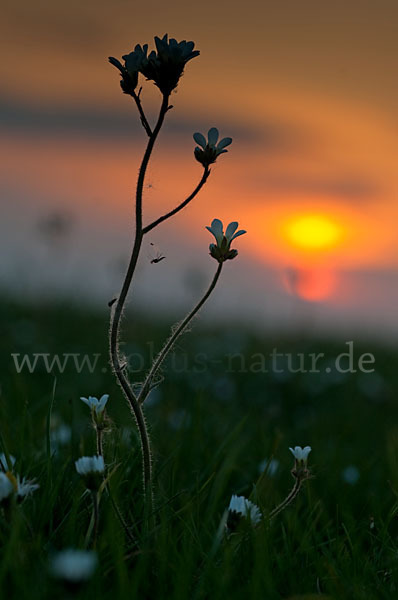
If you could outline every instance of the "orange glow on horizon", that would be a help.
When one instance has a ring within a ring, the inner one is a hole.
[[[283,278],[284,287],[290,294],[307,301],[312,302],[318,302],[329,299],[337,288],[337,277],[335,272],[324,268],[319,268],[315,269],[289,269],[284,273]]]

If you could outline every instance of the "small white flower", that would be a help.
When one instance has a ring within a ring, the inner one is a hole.
[[[98,565],[98,561],[96,553],[92,551],[79,550],[73,549],[67,549],[57,553],[52,559],[50,565],[50,570],[53,576],[67,581],[73,583],[78,583],[88,580],[94,573]]]
[[[0,456],[0,461],[2,466],[6,471],[10,470],[7,461],[6,457],[4,453],[1,453]],[[16,459],[13,455],[9,455],[9,458],[11,462],[11,466],[13,467],[16,461]]]
[[[293,450],[293,448],[289,448],[297,462],[300,466],[306,466],[309,453],[311,452],[311,447],[309,446],[302,448],[300,446],[296,446]]]
[[[10,480],[5,473],[1,472],[0,473],[0,502],[1,502],[7,498],[13,493],[14,489],[14,488]]]
[[[90,396],[88,398],[82,397],[80,398],[83,402],[89,406],[91,410],[95,411],[96,415],[98,415],[102,414],[104,410],[109,397],[109,395],[108,394],[104,394],[100,399]]]
[[[97,456],[88,457],[84,456],[75,461],[76,470],[79,474],[83,476],[93,474],[99,474],[103,473],[105,468],[103,456]]]
[[[262,520],[262,515],[260,509],[253,503],[249,500],[242,496],[232,495],[230,503],[228,509],[230,513],[235,513],[241,517],[249,519],[252,524],[257,524]]]
[[[232,143],[232,138],[228,137],[224,138],[218,142],[219,135],[218,128],[212,127],[208,132],[208,140],[206,140],[205,136],[198,132],[194,133],[193,136],[194,140],[200,147],[197,146],[194,151],[195,158],[204,166],[206,167],[215,162],[217,158],[220,154],[228,152],[225,148]]]
[[[31,480],[27,480],[26,478],[22,478],[22,480],[21,480],[19,475],[17,475],[17,496],[20,498],[24,498],[28,496],[38,489],[39,489],[40,485],[35,483]]]

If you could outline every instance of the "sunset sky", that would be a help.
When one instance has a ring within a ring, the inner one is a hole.
[[[145,141],[132,100],[120,92],[118,72],[106,61],[109,54],[119,58],[139,43],[153,44],[154,34],[193,40],[202,54],[189,63],[177,91],[149,171],[145,195],[145,215],[148,220],[173,207],[189,194],[201,176],[201,167],[194,159],[192,134],[217,125],[222,135],[234,138],[228,153],[220,157],[203,192],[183,213],[154,232],[152,239],[168,258],[154,268],[144,251],[137,298],[145,301],[159,295],[162,307],[190,305],[197,287],[202,290],[216,265],[208,255],[209,235],[205,228],[215,216],[226,222],[236,220],[249,232],[235,243],[241,254],[228,268],[211,311],[249,312],[264,322],[275,319],[280,323],[312,319],[321,329],[333,324],[398,336],[398,272],[397,29],[398,7],[396,0],[318,1],[179,2],[134,3],[123,0],[6,2],[1,24],[0,47],[3,57],[1,95],[0,188],[2,212],[0,274],[2,287],[45,295],[53,290],[102,299],[118,290],[133,231],[133,194],[138,166]],[[51,215],[65,215],[71,222],[62,239],[52,239],[44,225]],[[153,120],[160,97],[151,82],[143,82],[142,98]]]

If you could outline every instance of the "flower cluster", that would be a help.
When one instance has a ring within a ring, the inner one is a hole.
[[[260,523],[262,516],[260,509],[254,503],[242,496],[232,495],[228,509],[227,528],[233,531],[237,528],[238,524],[244,519],[254,525]]]
[[[194,42],[185,40],[178,42],[173,38],[168,39],[168,34],[164,34],[163,38],[155,37],[156,50],[151,51],[148,56],[148,45],[136,45],[134,51],[122,57],[126,63],[123,66],[118,59],[109,56],[109,62],[117,68],[121,73],[122,78],[121,85],[123,92],[127,94],[134,95],[138,82],[138,74],[140,73],[149,80],[152,80],[162,93],[167,96],[177,87],[179,80],[183,73],[186,63],[193,58],[199,55],[199,51],[194,50]]]
[[[195,142],[200,146],[195,147],[194,153],[196,160],[206,167],[215,162],[217,158],[220,154],[228,152],[225,148],[232,143],[232,138],[228,137],[223,138],[218,143],[219,133],[217,128],[214,127],[208,130],[208,136],[207,141],[204,135],[198,132],[194,133],[193,138]]]
[[[214,219],[211,224],[211,227],[206,227],[209,232],[213,234],[216,240],[216,244],[213,243],[209,245],[210,255],[220,263],[226,260],[230,260],[236,257],[239,252],[235,249],[230,249],[231,242],[236,238],[246,233],[245,230],[236,231],[238,227],[238,222],[231,222],[228,226],[224,234],[222,221],[218,219]]]

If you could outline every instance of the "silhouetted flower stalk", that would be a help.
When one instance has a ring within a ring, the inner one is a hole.
[[[308,456],[311,451],[311,447],[307,446],[304,449],[298,446],[290,449],[295,459],[294,466],[291,473],[295,480],[293,487],[289,493],[283,501],[266,516],[259,507],[250,500],[242,496],[233,495],[230,501],[230,503],[221,520],[213,549],[214,554],[223,538],[229,542],[233,544],[234,551],[237,552],[242,545],[249,540],[250,535],[252,531],[261,527],[266,526],[295,500],[301,489],[303,483],[311,477],[311,473],[307,467]]]
[[[130,260],[120,294],[112,306],[111,321],[109,339],[111,363],[116,377],[128,402],[139,432],[143,462],[143,483],[146,500],[146,514],[150,515],[153,510],[152,467],[152,455],[150,437],[142,405],[149,392],[156,383],[155,378],[164,360],[176,341],[206,301],[214,289],[219,278],[224,260],[235,258],[237,251],[228,251],[232,238],[226,241],[216,257],[219,262],[215,275],[207,291],[200,301],[175,329],[155,360],[146,377],[144,383],[132,385],[128,378],[126,366],[127,362],[121,353],[119,344],[121,320],[127,295],[130,289],[141,249],[144,236],[156,227],[179,212],[193,200],[207,181],[210,174],[209,165],[214,163],[218,156],[226,152],[225,147],[231,144],[232,138],[224,138],[217,144],[219,134],[215,126],[209,130],[207,142],[202,134],[196,133],[193,138],[203,148],[195,148],[194,155],[203,167],[202,176],[192,193],[172,210],[159,217],[149,224],[143,225],[143,189],[148,166],[152,152],[167,113],[173,107],[169,105],[170,95],[176,88],[188,62],[200,54],[194,48],[194,43],[185,41],[178,42],[166,34],[163,38],[155,37],[155,49],[148,54],[148,45],[136,45],[133,51],[123,56],[124,63],[113,57],[109,58],[110,63],[117,68],[121,76],[121,86],[123,93],[131,96],[135,102],[148,140],[139,170],[135,199],[135,235]],[[160,91],[162,99],[156,123],[152,129],[147,119],[141,101],[141,88],[136,92],[140,75],[154,83]],[[101,449],[101,435],[97,429],[97,450]]]
[[[311,451],[311,447],[308,446],[304,448],[297,446],[294,448],[289,448],[295,459],[295,464],[291,472],[295,482],[292,489],[285,499],[274,509],[273,509],[269,515],[269,521],[278,515],[293,502],[300,492],[303,482],[309,479],[311,475],[307,467],[307,462],[308,456]]]
[[[220,262],[212,281],[207,291],[198,303],[188,314],[175,329],[165,344],[155,360],[145,380],[138,398],[140,405],[144,402],[150,391],[155,377],[160,367],[170,351],[171,351],[179,337],[183,334],[191,321],[199,311],[211,294],[215,287],[220,276],[223,264],[224,263]]]
[[[117,300],[111,317],[110,340],[110,352],[112,365],[116,376],[128,401],[139,432],[143,459],[143,473],[144,489],[148,502],[152,505],[152,493],[151,489],[152,473],[152,455],[149,434],[144,414],[122,366],[125,362],[120,353],[119,344],[119,328],[124,306],[137,263],[143,239],[142,214],[142,196],[146,172],[153,148],[168,109],[168,95],[163,95],[159,116],[155,127],[149,138],[139,172],[136,193],[136,203],[135,220],[136,226],[134,243],[130,261],[120,295]]]

